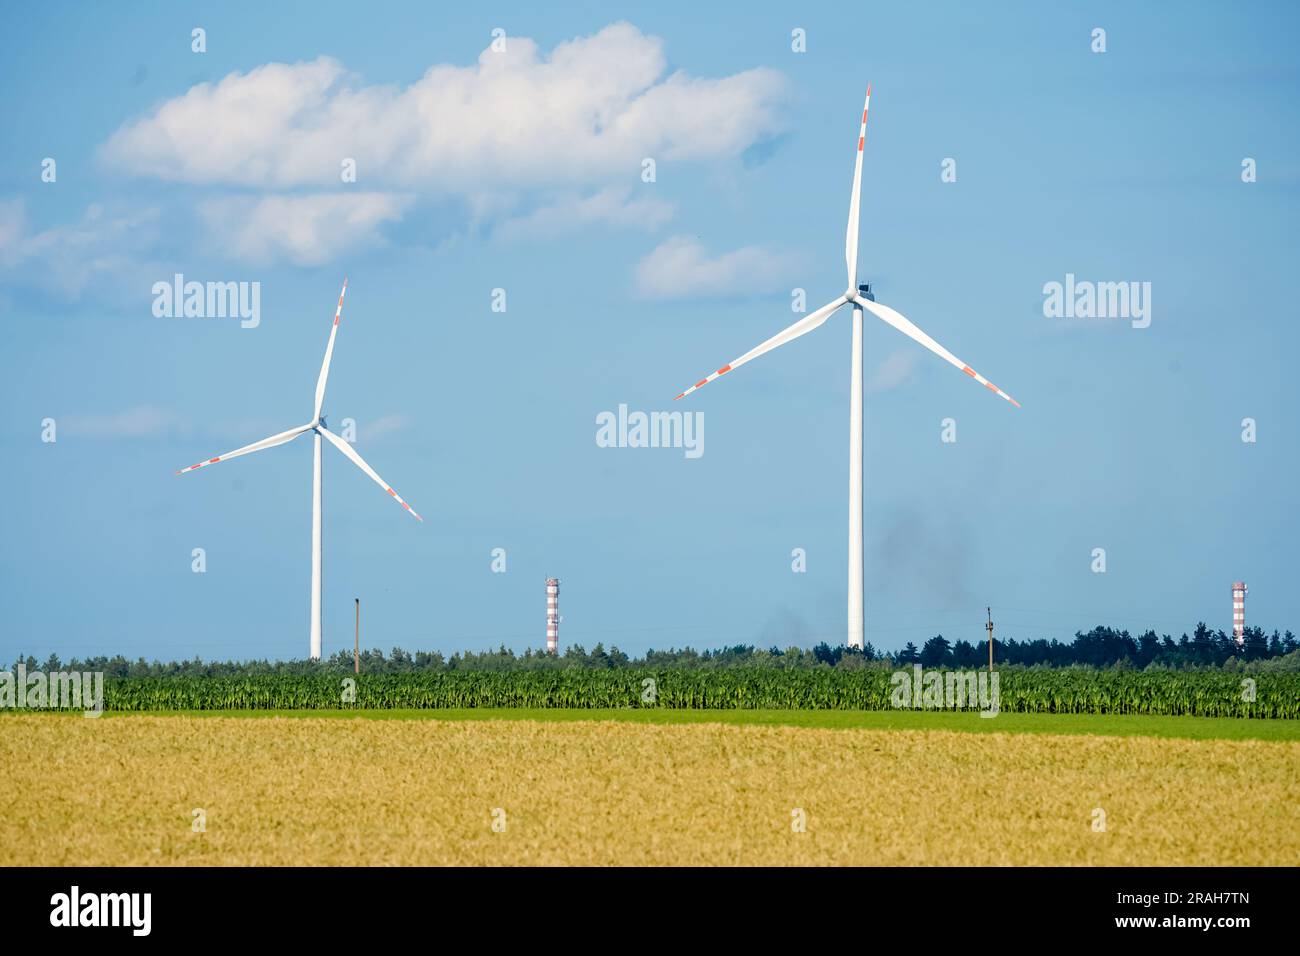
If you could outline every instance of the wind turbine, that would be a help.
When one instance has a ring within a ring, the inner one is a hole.
[[[422,521],[422,517],[356,453],[348,442],[328,430],[321,411],[347,284],[345,277],[315,391],[313,419],[307,423],[229,452],[194,464],[175,473],[180,475],[224,461],[286,443],[307,432],[314,432],[314,454],[312,496],[312,557],[311,590],[310,655],[315,660],[321,657],[322,504],[322,437],[329,441],[417,519]]]
[[[869,284],[857,285],[857,262],[861,174],[870,95],[868,83],[858,141],[845,244],[848,284],[846,291],[828,304],[807,315],[743,355],[700,380],[676,397],[681,399],[717,378],[754,359],[815,329],[846,304],[853,305],[850,425],[849,538],[847,646],[861,648],[863,643],[862,412],[862,326],[864,309],[919,343],[1016,407],[1019,403],[955,356],[896,310],[876,302]]]

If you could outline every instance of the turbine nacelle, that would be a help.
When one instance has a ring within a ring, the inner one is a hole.
[[[875,301],[875,297],[870,283],[863,283],[858,285],[857,290],[857,295],[870,301]]]

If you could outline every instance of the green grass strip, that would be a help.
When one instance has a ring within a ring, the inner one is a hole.
[[[257,717],[461,721],[465,720],[612,721],[659,724],[721,723],[725,724],[885,730],[942,730],[978,733],[1023,733],[1235,740],[1300,741],[1300,721],[1255,720],[1238,718],[1181,716],[1004,713],[985,719],[975,713],[903,710],[873,711],[625,709],[509,708],[442,708],[438,709],[348,710],[261,710],[106,712],[107,719],[130,719],[137,716]]]

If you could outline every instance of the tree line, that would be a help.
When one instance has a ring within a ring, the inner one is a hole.
[[[881,667],[974,668],[988,666],[988,643],[949,639],[937,634],[918,647],[909,641],[900,652],[882,653],[869,643],[861,650],[821,643],[811,648],[761,648],[745,644],[700,651],[690,648],[648,651],[639,659],[599,642],[589,651],[576,644],[557,654],[530,649],[518,654],[504,645],[495,650],[458,652],[446,657],[439,651],[412,653],[396,646],[386,655],[377,648],[360,653],[361,673],[398,673],[416,671],[511,671],[561,669],[673,668],[700,669],[759,667],[784,669]],[[994,641],[994,658],[996,666],[1126,668],[1216,668],[1234,670],[1300,670],[1300,646],[1292,632],[1266,634],[1261,628],[1246,628],[1242,646],[1221,630],[1213,631],[1200,622],[1191,636],[1185,633],[1177,640],[1150,630],[1135,637],[1127,631],[1101,626],[1077,634],[1071,643],[1045,639]],[[53,653],[44,663],[31,656],[17,658],[11,670],[22,663],[28,671],[100,671],[111,677],[174,676],[234,676],[270,673],[351,673],[355,663],[351,652],[340,651],[322,661],[290,660],[205,661],[198,659],[164,662],[101,656],[63,661]]]

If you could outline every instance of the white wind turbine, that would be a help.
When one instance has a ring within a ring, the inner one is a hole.
[[[862,321],[864,309],[908,336],[1017,407],[1019,403],[964,363],[897,311],[874,301],[869,284],[857,285],[857,260],[861,172],[870,95],[868,83],[857,149],[845,244],[848,281],[847,290],[833,301],[802,318],[748,352],[699,381],[679,395],[680,399],[730,371],[817,328],[845,304],[853,305],[850,427],[849,536],[847,646],[862,648],[864,635],[863,614],[862,424]]]
[[[314,452],[312,506],[312,559],[311,592],[310,653],[312,659],[320,659],[322,642],[321,615],[322,547],[322,478],[321,437],[328,440],[416,518],[422,522],[420,515],[355,452],[347,441],[329,431],[321,411],[347,284],[345,279],[338,303],[315,393],[313,418],[310,422],[180,470],[179,475],[223,461],[283,444],[307,432],[314,432]]]

